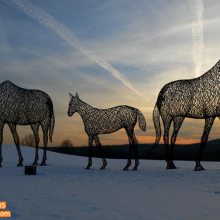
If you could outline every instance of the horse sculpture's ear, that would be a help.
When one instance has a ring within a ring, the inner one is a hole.
[[[79,98],[79,96],[77,92],[76,93],[75,97],[78,98]]]
[[[69,94],[70,98],[73,98],[74,97],[70,92]]]

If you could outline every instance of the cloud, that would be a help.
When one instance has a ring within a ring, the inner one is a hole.
[[[195,20],[195,23],[192,24],[192,42],[193,46],[192,49],[193,57],[195,65],[195,69],[196,75],[197,76],[201,75],[201,70],[203,50],[204,45],[203,38],[203,12],[204,8],[203,4],[203,0],[199,0],[193,1],[189,0],[188,2],[192,10],[193,19]]]
[[[195,67],[197,67],[196,73],[200,74],[215,64],[219,56],[219,32],[217,28],[220,19],[217,12],[212,12],[219,7],[207,3],[205,18],[203,22],[201,7],[197,7],[197,3],[190,2],[187,9],[185,2],[172,4],[172,7],[162,8],[153,5],[151,10],[144,7],[138,7],[132,12],[134,16],[130,16],[130,10],[113,5],[114,13],[113,18],[109,6],[103,13],[103,7],[97,12],[97,5],[84,12],[87,16],[79,17],[79,21],[70,18],[71,14],[67,13],[65,3],[53,3],[50,10],[55,12],[59,11],[60,18],[65,20],[65,24],[73,25],[72,20],[77,22],[73,24],[83,38],[83,43],[88,48],[84,48],[78,38],[64,26],[48,15],[37,18],[36,7],[27,9],[18,6],[16,2],[28,4],[27,1],[3,0],[5,2],[24,12],[48,28],[59,35],[67,45],[64,52],[62,45],[54,45],[53,51],[48,47],[42,46],[44,39],[48,39],[49,32],[42,32],[44,38],[38,39],[40,46],[34,42],[27,44],[17,41],[16,47],[8,42],[7,34],[0,39],[0,49],[3,55],[1,64],[1,79],[15,80],[18,84],[27,88],[35,88],[44,90],[50,94],[54,100],[57,124],[56,128],[55,143],[59,143],[62,138],[71,138],[75,145],[83,145],[87,143],[87,137],[83,129],[83,124],[79,116],[69,119],[66,113],[69,99],[68,92],[79,92],[82,99],[98,108],[107,108],[114,105],[127,104],[139,108],[145,115],[148,129],[147,136],[142,138],[145,142],[149,139],[153,142],[155,133],[152,121],[152,109],[154,105],[159,91],[163,85],[171,81],[184,78],[195,78]],[[105,74],[108,67],[100,68],[107,63],[111,64],[121,73],[126,73],[126,80],[145,95],[148,99],[147,103],[138,97],[135,92],[129,94],[127,86],[121,86],[121,80],[116,83],[115,76]],[[185,121],[178,137],[190,137],[199,140],[202,133],[203,120],[193,120]],[[6,23],[3,16],[3,26],[12,32],[2,29],[0,33],[8,34],[11,39],[18,37],[16,33],[22,29],[27,35],[30,29],[26,29],[25,22],[14,19]],[[103,137],[108,142],[127,143],[127,135],[120,131],[118,135]],[[203,24],[207,34],[205,39],[207,44],[203,45],[203,34]],[[212,137],[217,137],[217,128],[212,130]],[[93,17],[92,22],[85,22],[85,20]],[[60,5],[64,6],[66,10],[62,11]],[[189,6],[193,16],[189,16]],[[95,11],[87,15],[90,9]],[[191,133],[196,129],[195,136]],[[101,60],[102,65],[96,65]],[[97,56],[99,54],[98,60],[94,62]],[[82,17],[84,22],[79,22]],[[108,22],[111,18],[115,21]],[[68,17],[62,16],[62,12]],[[114,1],[108,4],[115,4]],[[10,8],[6,8],[10,13]],[[52,37],[57,38],[56,34]],[[140,10],[144,12],[139,14]],[[196,34],[192,35],[194,30]],[[198,23],[202,24],[201,28]]]
[[[14,7],[19,10],[38,21],[40,23],[52,30],[68,43],[72,47],[76,48],[91,59],[100,66],[107,70],[110,73],[117,79],[119,80],[127,87],[143,98],[145,99],[146,97],[136,89],[135,89],[125,76],[112,66],[112,65],[102,58],[98,56],[93,52],[83,46],[79,40],[66,26],[59,22],[50,15],[38,7],[24,0],[4,0],[2,1]]]

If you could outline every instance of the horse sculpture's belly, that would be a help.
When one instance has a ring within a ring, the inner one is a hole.
[[[28,125],[33,124],[37,122],[39,122],[46,118],[48,116],[49,112],[46,105],[44,103],[40,105],[38,101],[33,101],[32,99],[32,103],[29,101],[24,103],[20,102],[21,103],[11,102],[5,102],[3,106],[0,111],[0,120],[5,122],[6,123],[12,123],[20,125]]]
[[[99,123],[101,124],[97,125],[97,127],[95,123],[90,123],[88,126],[88,123],[85,127],[86,132],[89,134],[106,134],[115,132],[122,128],[124,126],[119,125],[116,123]]]
[[[215,117],[220,115],[220,97],[217,88],[208,88],[210,89],[205,88],[203,83],[198,80],[181,80],[179,81],[175,81],[168,84],[164,86],[160,93],[157,101],[159,108],[163,114],[168,114],[172,117],[176,117],[180,116],[185,117],[202,119],[210,117]]]
[[[29,117],[25,114],[18,114],[11,112],[13,113],[5,115],[4,119],[1,119],[6,123],[12,123],[20,125],[28,125],[33,124],[37,122],[39,122],[39,117],[29,118],[31,117]]]
[[[187,117],[196,118],[202,118],[215,117],[220,115],[220,105],[219,100],[216,98],[209,97],[205,97],[201,95],[199,101],[198,97],[195,97],[197,98],[192,100],[189,111],[187,113]]]
[[[106,110],[97,111],[97,112],[96,116],[92,115],[86,119],[87,120],[83,123],[85,124],[85,129],[88,134],[106,134],[115,132],[122,128],[133,126],[136,124],[136,113],[134,109],[130,107],[126,106],[124,107],[117,107]]]

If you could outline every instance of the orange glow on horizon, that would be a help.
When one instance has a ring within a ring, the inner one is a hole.
[[[145,143],[149,144],[153,144],[155,140],[155,136],[139,136],[137,137],[140,144],[145,144]],[[186,138],[188,139],[181,138],[177,138],[176,144],[188,144],[199,143],[199,139],[192,139]],[[163,138],[161,135],[160,144],[164,144]]]

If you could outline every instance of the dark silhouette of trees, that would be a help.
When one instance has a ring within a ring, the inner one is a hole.
[[[60,146],[63,147],[73,147],[74,146],[72,141],[69,139],[65,139],[61,142]]]
[[[35,144],[35,138],[33,134],[28,134],[30,135],[26,135],[23,139],[22,137],[20,144],[21,142],[21,145],[26,146],[35,147],[36,142]]]

